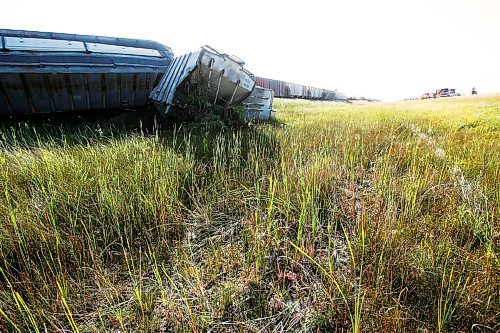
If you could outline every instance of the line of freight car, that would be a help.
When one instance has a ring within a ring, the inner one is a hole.
[[[285,82],[283,81],[258,77],[254,77],[257,85],[265,88],[272,89],[274,92],[275,97],[288,98],[300,98],[316,100],[347,100],[346,96],[340,93],[320,88]]]

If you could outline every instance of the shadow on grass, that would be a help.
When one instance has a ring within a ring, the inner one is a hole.
[[[181,122],[173,118],[168,118],[167,122],[162,121],[155,111],[148,108],[136,110],[99,111],[80,113],[58,113],[54,114],[21,116],[0,117],[0,146],[4,149],[15,146],[20,146],[28,148],[40,146],[49,143],[55,146],[67,146],[105,142],[115,139],[122,139],[131,135],[154,136],[160,137],[165,145],[175,149],[179,153],[184,153],[187,142],[177,139],[181,136],[189,136],[195,158],[200,161],[205,162],[213,157],[212,153],[217,143],[216,137],[224,136],[230,141],[237,131],[242,141],[241,157],[246,158],[252,144],[258,143],[270,148],[273,156],[280,151],[274,135],[264,132],[264,128],[282,129],[286,124],[276,120],[247,124],[228,125],[219,120],[207,119],[199,120],[195,123]]]
[[[40,114],[25,116],[0,117],[0,146],[4,148],[20,145],[29,148],[49,143],[70,146],[77,144],[86,144],[103,141],[115,138],[121,138],[134,133],[149,135],[154,133],[159,128],[159,121],[154,111],[146,109],[132,110],[98,111],[79,113],[70,113]]]

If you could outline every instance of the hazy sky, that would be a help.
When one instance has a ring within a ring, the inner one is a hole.
[[[150,39],[169,45],[176,55],[195,50],[205,43],[222,52],[234,54],[246,61],[246,67],[256,75],[324,88],[337,89],[349,95],[365,96],[388,100],[417,96],[424,92],[446,87],[455,88],[462,93],[470,93],[471,86],[476,86],[479,93],[500,92],[500,0],[365,0],[247,1],[199,1],[185,0],[169,1],[89,0],[81,1],[59,0],[0,0],[0,28],[36,30]]]

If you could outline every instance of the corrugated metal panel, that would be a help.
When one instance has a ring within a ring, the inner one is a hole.
[[[70,86],[71,91],[72,105],[75,111],[82,111],[90,109],[89,94],[85,80],[85,75],[80,73],[76,73],[72,75],[66,74],[66,84]]]
[[[270,88],[269,85],[269,80],[264,78],[256,77],[255,78],[256,86],[258,86],[266,88]]]
[[[74,111],[74,107],[72,101],[71,94],[67,86],[65,74],[54,74],[48,75],[49,81],[49,85],[51,88],[51,93],[53,97],[56,112],[69,111]]]
[[[0,82],[4,88],[3,91],[6,92],[8,88],[9,93],[4,96],[9,100],[12,111],[19,110],[24,110],[24,113],[31,113],[31,109],[29,104],[27,95],[25,92],[24,86],[20,76],[18,75],[12,74],[5,77],[4,76]]]
[[[6,115],[13,114],[12,108],[7,94],[6,95],[4,84],[2,80],[0,80],[0,115]]]
[[[133,73],[122,73],[120,79],[120,107],[130,107],[135,105],[135,92],[134,85],[136,84],[137,76]]]
[[[120,73],[111,73],[104,76],[104,90],[106,103],[106,107],[110,109],[116,109],[120,107],[120,96],[121,94],[119,90],[120,84],[120,80],[121,78]]]
[[[4,36],[5,44],[5,48],[9,50],[18,51],[28,51],[51,52],[86,52],[85,46],[83,42],[66,40],[55,40],[35,38],[6,37],[5,37]]]
[[[105,109],[106,107],[105,99],[104,78],[105,74],[95,73],[90,73],[88,74],[84,74],[84,80],[86,81],[86,85],[89,92],[89,109]]]
[[[147,98],[161,74],[156,72],[143,73],[36,73],[6,73],[0,74],[0,114],[22,114],[60,112],[123,108],[143,107],[147,105]]]
[[[159,110],[163,115],[166,115],[171,107],[174,95],[177,88],[189,75],[194,70],[197,65],[198,60],[201,51],[198,51],[183,55],[174,59],[167,71],[163,76],[158,86],[156,86],[149,96],[149,97],[155,104]]]
[[[56,112],[53,99],[52,94],[47,94],[47,88],[46,86],[50,83],[46,76],[37,74],[23,74],[27,85],[26,90],[31,96],[33,107],[32,111],[37,112],[40,110],[47,110],[47,112]]]
[[[151,77],[151,73],[137,73],[136,80],[135,79],[136,84],[135,93],[135,104],[146,104],[149,96],[149,93],[153,90],[154,86],[154,81]]]
[[[270,79],[266,79],[268,85],[263,87],[272,89],[277,97],[284,97],[285,95],[285,87],[282,81]]]
[[[283,81],[258,77],[254,77],[257,86],[259,86],[263,88],[267,88],[273,90],[275,98],[276,97],[289,97],[290,91],[289,93],[288,83]]]
[[[159,51],[152,49],[140,48],[123,46],[92,43],[87,43],[87,51],[96,53],[119,54],[144,56],[162,57]]]

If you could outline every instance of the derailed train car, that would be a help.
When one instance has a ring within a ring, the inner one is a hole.
[[[186,97],[191,94],[203,91],[202,95],[206,98],[205,105],[219,105],[225,107],[243,106],[244,110],[242,116],[249,121],[256,120],[269,120],[275,118],[275,113],[272,108],[273,98],[273,90],[257,86],[253,74],[243,67],[245,63],[238,57],[221,53],[209,46],[205,45],[198,51],[176,57],[159,83],[150,94],[150,99],[155,106],[161,116],[165,119],[171,108],[177,116],[189,115],[191,107],[186,101]]]
[[[348,97],[341,93],[335,91],[303,85],[291,83],[283,81],[259,77],[253,77],[258,86],[273,90],[275,97],[284,98],[298,98],[316,100],[341,101],[347,101]]]
[[[188,95],[202,86],[207,99],[212,106],[216,104],[228,107],[237,105],[250,96],[256,84],[252,78],[253,75],[243,67],[244,63],[240,58],[221,53],[206,45],[198,51],[176,57],[158,85],[154,88],[149,97],[161,115],[166,116],[172,106],[176,106],[176,104],[185,104],[185,102],[176,102],[176,97],[181,94]]]
[[[269,119],[274,117],[272,106],[273,97],[300,98],[318,100],[348,100],[344,95],[324,89],[254,76],[244,68],[244,62],[239,58],[218,52],[206,45],[199,51],[174,58],[170,48],[154,41],[46,32],[0,29],[0,115],[21,115],[26,114],[121,109],[137,109],[153,103],[163,117],[167,114],[171,105],[183,106],[182,96],[189,95],[191,88],[205,86],[209,104],[229,107],[244,106],[247,119]]]
[[[27,114],[134,108],[147,106],[149,93],[159,81],[171,63],[173,56],[170,48],[154,41],[108,37],[32,31],[0,29],[0,115],[20,115]]]

